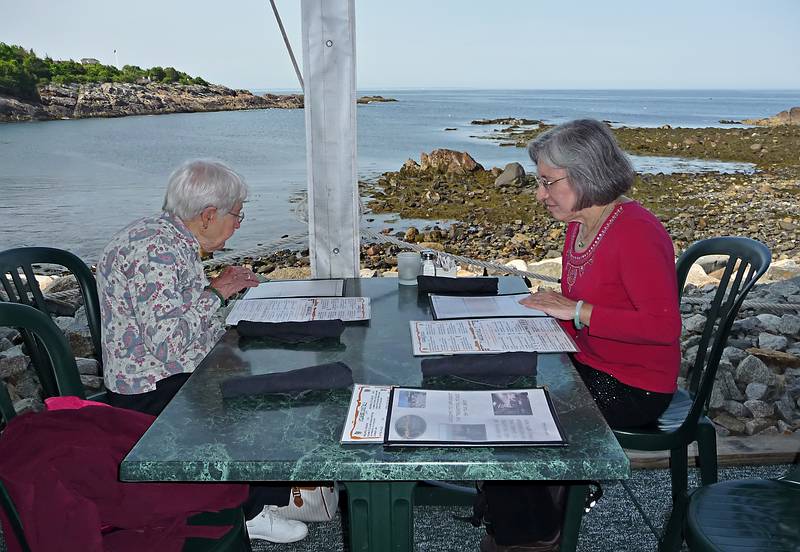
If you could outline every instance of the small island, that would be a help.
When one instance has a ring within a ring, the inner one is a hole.
[[[388,98],[381,96],[378,95],[374,96],[363,96],[357,99],[357,103],[360,104],[383,103],[388,102],[396,102],[397,100],[393,98]]]

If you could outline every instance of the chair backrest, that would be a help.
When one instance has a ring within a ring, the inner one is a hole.
[[[693,403],[684,425],[696,423],[705,409],[711,393],[720,359],[727,342],[734,320],[745,298],[755,283],[767,270],[771,261],[771,252],[763,243],[744,237],[718,237],[695,242],[678,259],[676,268],[680,296],[682,293],[690,267],[700,258],[709,255],[719,255],[728,256],[728,261],[709,309],[706,313],[707,320],[699,342],[696,359],[688,374],[688,389],[693,398]]]
[[[101,346],[100,312],[96,281],[89,267],[80,259],[72,253],[60,249],[44,247],[25,247],[0,251],[0,284],[7,297],[7,301],[31,306],[50,315],[50,310],[33,272],[32,264],[50,264],[63,266],[75,276],[82,295],[90,333],[95,354],[100,358]],[[43,346],[27,331],[23,331],[23,337],[34,364],[45,374],[41,381],[46,394],[51,396],[58,394],[54,382],[46,376],[52,370],[47,367],[47,356],[42,352]]]
[[[31,306],[13,303],[0,303],[0,327],[13,327],[30,332],[42,346],[41,352],[47,357],[46,368],[51,372],[46,374],[42,373],[43,367],[34,365],[40,380],[47,379],[53,382],[54,393],[45,392],[45,396],[62,396],[69,395],[85,398],[85,393],[72,352],[63,334],[48,316]]]

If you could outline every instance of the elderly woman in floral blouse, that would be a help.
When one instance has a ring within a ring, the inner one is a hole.
[[[103,252],[97,273],[101,307],[103,356],[105,380],[111,404],[157,415],[223,334],[222,320],[215,313],[231,295],[245,288],[257,285],[256,275],[245,267],[229,267],[211,282],[205,277],[200,259],[201,251],[210,252],[221,249],[239,226],[243,218],[242,207],[248,191],[244,180],[226,165],[216,161],[196,160],[187,162],[174,171],[170,178],[161,214],[137,220],[115,235]]]
[[[248,191],[244,180],[224,163],[207,160],[192,160],[178,167],[170,177],[161,214],[137,220],[115,235],[103,252],[97,273],[101,309],[103,362],[108,401],[111,405],[158,415],[223,334],[223,322],[216,312],[232,294],[258,284],[255,273],[245,267],[228,267],[217,277],[209,281],[204,274],[200,253],[220,250],[239,227],[244,217],[242,210]],[[306,537],[307,529],[303,523],[277,517],[274,506],[288,503],[289,487],[260,485],[251,487],[251,497],[244,506],[250,536],[277,542],[292,542]]]

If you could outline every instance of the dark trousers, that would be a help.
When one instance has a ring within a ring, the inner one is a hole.
[[[156,383],[156,390],[139,394],[127,395],[107,391],[107,402],[113,406],[138,411],[157,417],[191,375],[190,373],[180,373],[161,380]],[[252,519],[261,512],[266,505],[286,506],[289,502],[290,486],[260,483],[258,484],[251,484],[248,499],[242,506],[246,519]]]
[[[486,481],[483,486],[487,510],[485,516],[488,531],[493,535],[496,543],[505,546],[526,544],[549,539],[561,528],[564,513],[563,486],[553,486],[540,482]],[[611,429],[643,427],[652,423],[665,411],[671,400],[672,394],[655,393],[625,385],[609,375],[582,364],[573,359],[573,363]]]

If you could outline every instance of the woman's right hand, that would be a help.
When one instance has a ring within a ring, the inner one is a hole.
[[[574,316],[576,302],[563,296],[561,293],[549,290],[544,290],[533,293],[518,302],[527,307],[543,311],[548,315],[561,320],[572,320]]]
[[[242,266],[229,266],[222,271],[217,277],[210,280],[210,285],[214,288],[226,299],[246,288],[255,287],[259,284],[258,276],[251,270]]]

